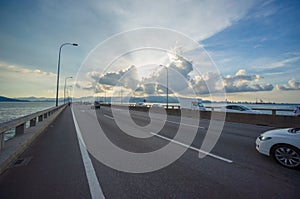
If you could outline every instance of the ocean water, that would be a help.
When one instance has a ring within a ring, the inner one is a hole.
[[[0,123],[2,123],[17,118],[34,113],[40,111],[56,106],[54,102],[0,102]]]
[[[31,114],[40,111],[56,106],[54,102],[0,102],[0,123],[6,122],[17,118]],[[11,129],[5,133],[5,140],[7,140],[13,137],[15,133],[15,129]],[[28,126],[28,125],[29,124],[25,125]]]

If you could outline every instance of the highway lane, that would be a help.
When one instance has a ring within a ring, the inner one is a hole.
[[[104,195],[108,198],[197,198],[205,197],[212,198],[298,198],[300,192],[298,188],[300,181],[300,176],[299,171],[287,169],[278,165],[269,158],[256,153],[254,141],[259,134],[271,128],[270,127],[233,123],[226,123],[219,140],[211,152],[214,155],[225,158],[232,161],[231,163],[211,156],[207,156],[200,160],[197,152],[189,149],[178,159],[167,167],[156,171],[145,173],[136,173],[134,174],[120,171],[110,168],[91,156],[92,161],[100,184]],[[145,153],[160,149],[170,142],[155,135],[149,138],[136,138],[129,136],[120,129],[115,122],[111,110],[107,107],[103,107],[95,113],[89,106],[81,105],[73,107],[79,126],[84,130],[87,122],[90,130],[95,124],[91,123],[96,114],[98,122],[109,138],[115,145],[132,152],[141,153]],[[168,139],[173,138],[177,131],[180,118],[176,116],[168,116],[167,121],[159,133],[162,136]],[[208,127],[209,120],[202,120],[197,122],[199,126],[197,134],[191,147],[200,148]],[[146,128],[150,121],[147,113],[131,111],[131,117],[136,123],[150,131],[145,133],[151,133],[153,127]],[[119,110],[119,114],[122,115],[124,110]]]

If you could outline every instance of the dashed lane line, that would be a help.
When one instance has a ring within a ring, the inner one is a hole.
[[[160,138],[177,144],[192,150],[196,151],[200,153],[202,153],[211,157],[224,161],[228,163],[233,163],[233,161],[229,159],[213,154],[199,149],[188,145],[177,141],[163,136],[155,133],[151,132],[151,134]]]
[[[163,136],[152,132],[150,132],[151,134],[160,138],[177,144],[183,146],[187,148],[198,152],[209,156],[223,161],[229,163],[233,163],[233,161],[229,159],[213,154],[199,149],[185,144],[169,138]],[[181,123],[182,125],[184,125],[196,127],[203,129],[206,129],[203,127],[187,124]],[[114,118],[108,115],[103,115],[106,117],[110,119],[114,119]],[[171,121],[166,121],[172,123],[176,124],[180,124],[180,123]]]
[[[205,127],[197,126],[198,125],[193,125],[182,123],[172,121],[168,120],[166,120],[167,122],[175,124],[189,126],[193,127],[197,127],[201,129],[205,129]],[[108,115],[104,114],[104,117],[111,119],[115,119],[114,118]]]

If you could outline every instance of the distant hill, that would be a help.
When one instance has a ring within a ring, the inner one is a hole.
[[[30,102],[27,100],[23,100],[19,99],[9,98],[2,96],[0,96],[0,102]]]
[[[32,102],[55,102],[55,98],[51,98],[39,97],[21,97],[18,99],[22,100],[26,100]],[[59,101],[63,100],[64,99],[59,99]]]

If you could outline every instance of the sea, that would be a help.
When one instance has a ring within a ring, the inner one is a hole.
[[[0,123],[6,122],[14,119],[44,110],[55,106],[55,102],[0,102]],[[13,137],[15,133],[15,129],[11,129],[5,133],[5,140],[7,140]]]
[[[0,102],[0,123],[6,122],[11,120],[14,119],[24,116],[40,111],[50,108],[55,106],[55,102]]]

